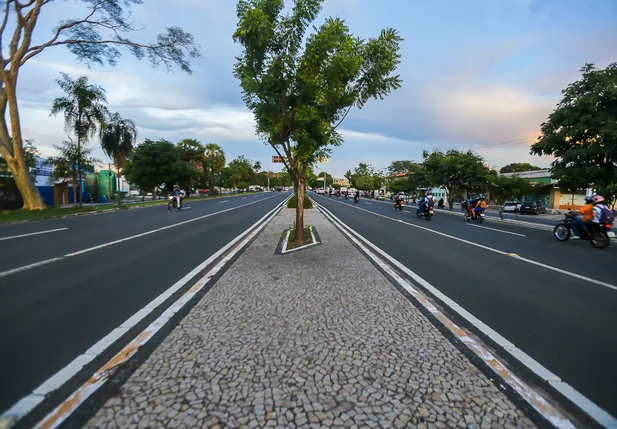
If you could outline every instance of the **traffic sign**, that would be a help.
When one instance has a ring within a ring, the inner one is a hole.
[[[284,157],[278,156],[272,156],[272,163],[284,163]]]
[[[317,161],[318,163],[329,164],[331,160],[331,158],[327,157],[318,157]]]

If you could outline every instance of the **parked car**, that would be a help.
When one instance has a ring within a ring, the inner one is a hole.
[[[539,202],[523,202],[521,205],[519,210],[520,214],[533,214],[537,215],[542,213],[546,213],[546,208],[543,203]]]
[[[519,202],[505,202],[503,206],[503,211],[506,212],[519,212],[521,205]]]

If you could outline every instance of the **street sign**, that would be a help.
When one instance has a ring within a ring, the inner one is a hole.
[[[318,157],[317,161],[318,163],[329,164],[331,160],[331,158],[327,157]]]
[[[272,156],[272,163],[284,163],[284,157],[278,156]]]

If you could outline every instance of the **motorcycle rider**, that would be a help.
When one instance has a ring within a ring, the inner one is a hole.
[[[480,196],[474,196],[470,201],[467,208],[468,214],[473,220],[475,217],[475,208],[478,204],[480,200]]]
[[[404,192],[400,191],[394,198],[394,201],[395,205],[402,204],[402,203],[404,200],[405,196]]]
[[[360,197],[360,193],[359,190],[356,190],[354,197],[354,201],[359,201]]]
[[[180,190],[177,185],[175,185],[173,190],[172,193],[175,199],[176,199],[177,206],[180,210],[181,206],[182,194]]]
[[[419,205],[418,212],[419,214],[423,214],[427,207],[431,207],[430,208],[434,207],[434,200],[433,196],[431,192],[427,192],[425,196],[420,200]]]
[[[614,219],[613,213],[605,203],[605,199],[601,195],[596,195],[592,197],[594,205],[593,211],[594,215],[592,222],[600,224],[613,223]]]
[[[577,240],[575,239],[580,239],[580,233],[579,228],[581,228],[585,233],[589,234],[588,225],[593,222],[594,216],[594,201],[592,196],[586,196],[585,201],[586,205],[577,212],[582,214],[582,217],[575,219],[570,223],[572,233],[570,239]]]
[[[487,206],[484,195],[480,195],[479,199],[473,207],[472,217],[474,218],[477,216],[486,209]]]

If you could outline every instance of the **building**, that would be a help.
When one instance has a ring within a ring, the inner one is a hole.
[[[585,205],[584,200],[586,196],[592,193],[592,189],[582,189],[574,193],[561,192],[558,181],[553,179],[549,169],[542,169],[540,170],[512,173],[504,173],[500,175],[508,177],[517,176],[528,181],[528,182],[537,186],[537,191],[523,197],[523,201],[541,201],[547,208],[558,209],[578,209]]]

